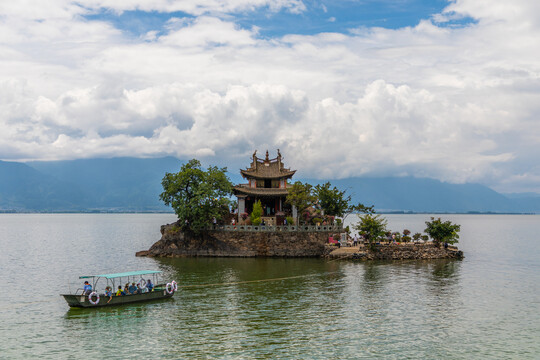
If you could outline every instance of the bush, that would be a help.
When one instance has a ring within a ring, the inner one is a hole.
[[[411,241],[411,237],[407,235],[405,235],[400,239],[404,242],[406,242],[406,243]]]
[[[422,235],[421,238],[423,241],[427,242],[429,239],[428,235]]]
[[[286,217],[287,225],[293,225],[295,224],[294,219],[293,217],[289,216]]]
[[[316,217],[312,219],[312,221],[314,225],[321,224],[322,224],[323,220],[324,219]]]
[[[454,224],[450,221],[441,222],[441,218],[436,219],[433,217],[431,217],[431,221],[426,221],[427,228],[424,230],[433,240],[436,246],[439,246],[443,242],[447,243],[451,245],[458,242],[459,237],[458,233],[460,230],[460,225]]]
[[[413,241],[417,241],[421,238],[421,234],[419,233],[415,233],[412,238],[415,240]]]
[[[252,225],[258,225],[262,222],[261,217],[263,213],[262,205],[259,199],[254,205],[253,208],[253,210],[250,216],[251,221]]]
[[[403,235],[407,236],[410,235],[411,231],[407,229],[404,229],[403,231]]]

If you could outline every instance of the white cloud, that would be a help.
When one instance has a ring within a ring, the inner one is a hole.
[[[304,175],[331,178],[370,174],[427,176],[450,181],[479,181],[506,192],[518,189],[540,191],[538,159],[540,96],[540,63],[538,5],[527,2],[500,3],[457,0],[435,19],[443,22],[450,17],[473,16],[479,22],[460,28],[441,27],[426,19],[416,26],[393,30],[380,28],[354,29],[348,34],[289,35],[279,39],[260,39],[256,29],[246,30],[234,23],[234,18],[214,15],[260,7],[306,11],[301,1],[268,2],[264,1],[193,2],[91,1],[81,7],[69,1],[56,1],[43,4],[10,2],[0,5],[0,70],[0,157],[4,159],[60,159],[103,156],[158,156],[169,154],[185,158],[196,157],[231,167],[244,165],[252,151],[280,148],[288,164]],[[133,10],[183,11],[200,16],[170,21],[164,34],[153,32],[138,40],[124,38],[121,32],[105,22],[85,20],[81,15],[103,7],[118,11]]]

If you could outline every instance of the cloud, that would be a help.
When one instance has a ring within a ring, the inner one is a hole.
[[[243,29],[234,20],[234,14],[216,15],[265,7],[271,10],[306,11],[300,1],[268,2],[264,1],[186,2],[90,1],[81,5],[59,0],[24,11],[30,4],[2,3],[0,30],[0,157],[7,160],[62,159],[89,157],[174,155],[184,159],[195,157],[232,168],[246,165],[247,157],[255,150],[280,148],[288,164],[305,177],[334,178],[365,175],[401,175],[426,176],[454,182],[478,181],[504,191],[516,190],[540,191],[540,169],[536,165],[539,153],[540,59],[537,5],[518,1],[505,5],[472,1],[453,1],[438,18],[400,29],[356,28],[345,34],[325,33],[261,39],[256,29]],[[183,11],[196,17],[172,19],[162,31],[150,33],[138,39],[128,38],[107,22],[86,20],[83,15],[104,8],[119,12],[135,9],[143,11]],[[446,18],[473,17],[479,21],[460,27],[447,27],[440,25]]]

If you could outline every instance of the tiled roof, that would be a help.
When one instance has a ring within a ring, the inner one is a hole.
[[[242,185],[236,185],[234,188],[234,194],[241,194],[257,196],[266,196],[270,197],[279,196],[284,196],[288,195],[288,188],[251,188],[244,184]]]
[[[291,178],[295,174],[296,170],[290,170],[289,168],[285,168],[282,162],[282,157],[278,149],[278,157],[269,160],[268,151],[266,153],[266,157],[263,159],[256,157],[256,151],[253,155],[252,162],[249,168],[240,171],[245,178],[268,179]]]

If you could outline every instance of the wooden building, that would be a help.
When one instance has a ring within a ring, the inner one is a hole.
[[[270,159],[267,151],[264,159],[258,158],[255,150],[250,167],[241,171],[241,175],[249,182],[246,184],[239,184],[234,187],[234,193],[238,199],[238,212],[240,216],[243,212],[249,214],[253,211],[253,204],[259,199],[263,207],[263,219],[267,225],[282,225],[286,216],[291,216],[295,219],[297,215],[296,209],[285,203],[289,185],[288,180],[292,178],[296,171],[285,168],[282,162],[282,157],[278,148],[276,158]],[[241,215],[238,220],[241,222]]]

